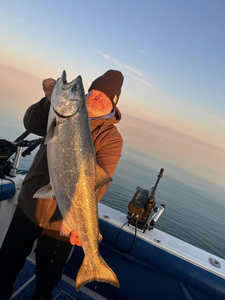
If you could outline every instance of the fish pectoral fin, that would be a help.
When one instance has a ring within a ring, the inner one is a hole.
[[[50,142],[51,142],[51,141],[54,137],[54,131],[56,124],[56,119],[55,117],[52,121],[51,125],[49,127],[48,131],[46,135],[44,144],[46,144]]]
[[[99,231],[98,242],[102,242],[103,238],[103,237]]]
[[[52,199],[54,197],[54,193],[50,182],[49,184],[39,189],[33,196],[33,198],[39,198],[48,199]]]
[[[98,263],[99,268],[91,268],[91,266],[88,262],[86,255],[84,259],[84,260],[78,272],[76,279],[76,287],[77,291],[83,286],[86,284],[95,280],[101,282],[105,282],[115,286],[119,288],[119,283],[117,277],[110,267],[109,267],[100,255],[98,258],[100,260]]]
[[[97,177],[96,182],[97,180],[96,185],[96,192],[103,186],[108,183],[112,181],[112,179],[106,172],[102,167],[97,164],[96,167],[96,171]]]
[[[60,231],[60,236],[64,236],[69,237],[72,230],[67,223],[63,220],[62,223]]]

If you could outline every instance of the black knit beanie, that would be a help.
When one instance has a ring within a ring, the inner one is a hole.
[[[116,70],[109,70],[101,76],[94,80],[88,90],[88,92],[92,90],[98,90],[106,94],[113,104],[113,106],[117,103],[121,92],[121,88],[123,84],[123,80],[124,78],[121,72]]]

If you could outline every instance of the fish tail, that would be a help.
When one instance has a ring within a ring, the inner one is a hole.
[[[89,266],[88,261],[85,257],[83,262],[78,272],[76,279],[76,287],[77,291],[83,286],[86,284],[95,280],[101,282],[105,282],[115,286],[119,288],[119,283],[117,277],[110,267],[108,266],[101,256],[99,256],[99,260],[98,267],[94,269]]]

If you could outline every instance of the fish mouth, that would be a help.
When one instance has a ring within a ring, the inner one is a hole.
[[[78,86],[80,85],[77,82],[78,78],[80,81],[81,77],[79,76],[73,80],[69,83],[67,81],[65,69],[62,74],[61,80],[62,78],[62,84],[63,84],[61,88],[63,89],[61,90],[66,90],[71,89],[72,92],[76,91]]]
[[[77,109],[75,113],[74,111],[74,113],[68,116],[64,116],[60,114],[53,108],[54,111],[56,115],[60,118],[67,119],[71,117],[76,114],[77,114],[77,111],[78,112],[80,108]]]
[[[59,118],[64,118],[64,119],[69,117],[70,116],[65,116],[61,115],[53,108],[54,111]]]
[[[82,79],[80,75],[69,83],[67,81],[66,77],[66,73],[64,70],[60,78],[57,82],[53,91],[53,94],[55,90],[55,94],[56,100],[52,102],[52,107],[57,117],[62,120],[73,116],[77,114],[81,108],[82,100],[84,92],[83,88]]]

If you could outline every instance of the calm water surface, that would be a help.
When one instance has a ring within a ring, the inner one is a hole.
[[[151,148],[148,155],[129,146],[125,142],[122,157],[114,175],[113,182],[108,189],[101,201],[109,206],[122,212],[127,213],[128,203],[132,198],[138,186],[149,190],[155,183],[160,169],[164,168],[164,174],[158,186],[156,201],[157,205],[164,204],[167,207],[155,227],[174,236],[225,259],[225,221],[224,223],[225,210],[224,189],[202,179],[194,176],[178,167],[155,158],[151,157]],[[0,138],[13,141],[25,131],[21,119],[5,113],[3,114],[0,109]],[[21,160],[19,169],[28,169],[35,153]],[[38,137],[30,134],[29,139],[37,138]]]

